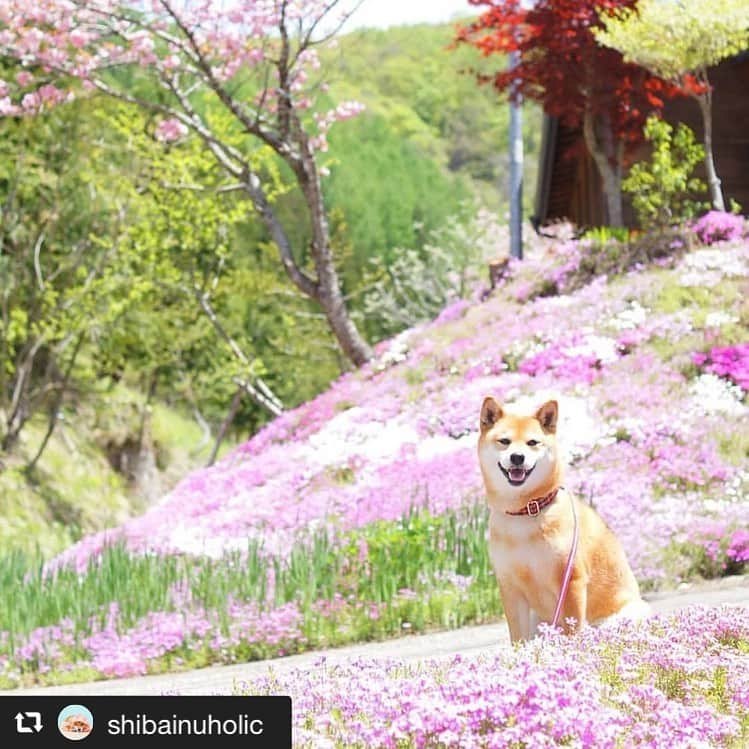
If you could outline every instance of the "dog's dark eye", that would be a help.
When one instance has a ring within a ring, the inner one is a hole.
[[[527,440],[527,445],[532,447],[537,445],[540,443],[536,440],[529,440],[528,442]]]
[[[511,440],[507,438],[502,438],[498,440],[498,443],[505,446],[509,445],[511,442]]]

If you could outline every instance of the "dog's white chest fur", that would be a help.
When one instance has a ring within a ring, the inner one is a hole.
[[[539,531],[539,519],[527,517],[511,518],[492,509],[490,517],[491,536],[489,545],[490,557],[494,571],[501,585],[514,588],[522,592],[530,607],[536,611],[542,620],[550,620],[557,602],[560,567],[565,564],[568,551],[542,537]]]

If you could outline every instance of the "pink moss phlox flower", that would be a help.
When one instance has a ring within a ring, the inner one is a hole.
[[[468,300],[464,299],[459,299],[453,302],[452,302],[442,310],[434,321],[434,324],[438,325],[455,321],[463,317],[468,309],[472,306]]]
[[[749,342],[738,344],[713,348],[707,353],[696,352],[692,356],[692,361],[700,367],[721,377],[726,377],[745,391],[749,392]]]
[[[736,562],[744,563],[749,562],[749,530],[743,529],[739,529],[732,534],[728,543],[726,554],[728,558]]]
[[[710,245],[719,241],[732,241],[741,239],[747,232],[747,225],[743,216],[721,211],[711,210],[694,223],[693,230],[703,244]]]
[[[544,627],[540,638],[516,650],[478,656],[459,656],[413,664],[396,659],[362,660],[330,666],[323,660],[313,667],[257,680],[244,686],[251,693],[289,693],[294,701],[294,736],[299,747],[334,746],[394,747],[398,746],[525,747],[575,746],[590,749],[614,749],[618,747],[726,747],[740,739],[742,723],[749,713],[746,702],[749,679],[741,646],[749,637],[749,612],[745,609],[693,607],[667,618],[659,616],[640,626],[625,623],[600,629],[588,628],[575,637],[564,637]],[[721,689],[721,701],[713,700],[713,689]]]
[[[558,380],[565,382],[590,384],[601,375],[605,365],[617,358],[616,346],[614,341],[597,336],[575,333],[570,336],[552,343],[540,352],[524,359],[519,366],[520,372],[533,376],[548,372]]]

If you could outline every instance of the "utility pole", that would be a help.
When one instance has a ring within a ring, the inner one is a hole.
[[[523,163],[522,114],[522,100],[517,91],[517,81],[514,80],[510,98],[509,152],[510,172],[509,176],[510,182],[510,255],[521,260],[523,256],[522,229],[522,197]],[[509,58],[509,64],[511,72],[517,67],[520,61],[520,51],[511,51]]]

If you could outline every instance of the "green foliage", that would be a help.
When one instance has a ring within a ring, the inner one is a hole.
[[[620,51],[626,61],[638,64],[654,74],[678,86],[698,101],[703,121],[706,169],[712,204],[716,210],[725,211],[725,201],[714,163],[712,136],[712,90],[707,69],[749,48],[749,4],[744,0],[715,0],[707,4],[698,0],[640,0],[636,6],[609,17],[602,15],[603,28],[595,32],[599,42]]]
[[[82,345],[103,335],[114,326],[124,310],[142,300],[142,290],[121,243],[129,196],[118,192],[112,161],[98,159],[92,144],[96,139],[98,123],[94,109],[86,102],[76,107],[60,107],[45,117],[28,120],[0,120],[0,218],[0,417],[0,440],[5,451],[13,450],[27,421],[39,412],[53,412],[64,399],[68,385],[65,372],[71,371],[73,378],[83,382],[87,375],[76,361]]]
[[[726,531],[722,537],[711,538],[707,536],[705,542],[700,543],[682,542],[673,542],[667,550],[667,557],[670,567],[677,571],[678,576],[682,578],[693,578],[714,579],[727,576],[744,574],[746,564],[729,557],[726,553],[731,535],[730,531]],[[705,543],[709,541],[713,541],[715,548],[712,552],[708,552]]]
[[[622,185],[624,191],[631,194],[633,206],[640,224],[644,228],[661,229],[693,217],[704,205],[693,200],[694,195],[707,189],[704,182],[691,176],[696,165],[704,159],[704,149],[695,141],[693,131],[681,122],[674,131],[671,125],[655,117],[650,117],[645,126],[645,136],[652,149],[650,160],[634,164]]]
[[[3,118],[0,131],[0,438],[7,437],[15,387],[25,377],[24,423],[0,450],[10,469],[0,478],[0,489],[24,498],[29,515],[11,501],[1,538],[33,532],[51,539],[45,548],[54,550],[81,534],[115,522],[136,506],[125,480],[108,470],[106,449],[140,439],[144,421],[148,449],[155,452],[160,470],[193,464],[164,432],[194,415],[189,451],[201,440],[205,457],[237,391],[236,379],[262,376],[288,408],[319,394],[344,366],[319,307],[293,289],[280,266],[278,251],[241,191],[232,190],[199,140],[187,136],[167,145],[154,139],[158,118],[111,100],[91,96],[30,120]],[[373,340],[435,314],[446,302],[464,294],[485,257],[465,216],[478,201],[500,209],[505,203],[507,111],[489,87],[477,87],[471,68],[483,65],[468,48],[448,49],[455,31],[447,25],[356,32],[340,39],[340,49],[322,51],[323,65],[333,74],[331,99],[357,98],[367,105],[366,115],[331,130],[329,154],[319,156],[331,172],[323,181],[336,263],[355,314]],[[216,103],[195,93],[195,106],[209,126],[250,159],[289,235],[297,262],[309,271],[310,228],[292,174],[265,146],[256,144]],[[244,396],[227,440],[240,439],[259,428],[269,416]],[[527,181],[531,182],[540,131],[538,110],[528,106],[526,121]],[[153,82],[137,71],[112,73],[123,87],[146,99],[154,95]],[[34,485],[21,471],[43,441],[47,423],[58,414],[62,416],[37,467]],[[72,449],[86,452],[70,482],[56,480]],[[77,498],[92,496],[101,491],[102,513],[81,512]],[[204,294],[226,335],[221,335],[200,306]],[[243,350],[245,361],[231,352],[227,335]],[[405,316],[399,308],[402,294],[410,299]],[[12,78],[15,72],[5,64],[1,77]]]
[[[483,204],[498,212],[506,211],[509,202],[508,165],[508,132],[509,108],[501,103],[491,85],[477,86],[475,73],[482,72],[492,76],[496,71],[497,59],[484,59],[466,45],[452,46],[456,30],[451,23],[439,26],[420,25],[356,31],[341,38],[337,50],[324,52],[323,63],[330,72],[331,89],[336,99],[355,98],[367,105],[367,111],[384,118],[393,137],[407,142],[441,168],[461,177]],[[541,134],[541,110],[535,103],[527,102],[524,107],[525,185],[534,185]],[[352,127],[353,122],[331,129],[331,142]],[[525,190],[525,213],[532,212],[532,190]],[[397,195],[398,183],[391,179],[384,188]],[[402,237],[393,245],[410,246]]]
[[[442,169],[421,149],[400,135],[382,116],[366,114],[356,120],[332,131],[330,138],[330,175],[324,182],[325,195],[332,207],[341,211],[348,228],[346,238],[352,249],[351,257],[344,266],[345,277],[350,282],[361,275],[369,259],[375,257],[387,264],[393,259],[396,247],[422,248],[428,236],[442,225],[471,195],[464,182]]]
[[[625,227],[617,227],[603,226],[589,229],[582,235],[581,239],[588,240],[592,243],[598,245],[604,245],[612,241],[619,242],[627,242],[629,239],[629,230]]]

